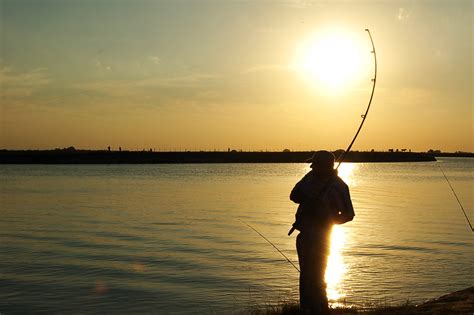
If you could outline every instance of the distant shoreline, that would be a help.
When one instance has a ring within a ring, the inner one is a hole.
[[[203,151],[170,152],[138,151],[78,150],[69,147],[68,149],[46,150],[0,150],[0,164],[179,164],[202,163],[303,163],[312,156],[313,152],[309,151],[291,152],[251,152],[231,151],[227,152],[217,151],[213,152]],[[368,162],[423,162],[436,161],[436,156],[463,157],[474,157],[474,153],[432,153],[410,152],[364,152],[354,151],[348,153],[344,161],[357,163]],[[336,158],[340,155],[341,151],[335,151]]]

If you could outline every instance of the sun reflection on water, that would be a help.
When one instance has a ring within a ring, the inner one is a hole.
[[[338,169],[338,174],[341,179],[348,185],[350,186],[354,186],[355,184],[354,171],[358,167],[356,164],[352,163],[342,163]]]
[[[340,226],[335,225],[332,230],[331,241],[330,255],[328,259],[328,263],[327,268],[325,274],[325,279],[327,286],[327,295],[329,300],[333,304],[345,296],[341,287],[341,281],[346,271],[346,265],[345,265],[342,253],[345,241],[345,233],[344,229]]]
[[[327,295],[330,302],[333,306],[338,306],[342,305],[339,301],[346,296],[342,287],[343,278],[347,270],[347,267],[344,261],[343,252],[346,238],[344,226],[335,225],[332,230],[331,237],[331,245],[327,268],[325,274],[325,279],[327,286]],[[352,163],[342,163],[338,170],[338,175],[343,179],[345,183],[351,186],[355,185],[354,175],[354,171],[356,168],[356,164]]]

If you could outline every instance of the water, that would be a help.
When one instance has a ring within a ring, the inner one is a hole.
[[[213,313],[232,312],[298,298],[298,273],[278,252],[239,220],[251,224],[296,262],[295,237],[286,235],[294,216],[295,206],[287,197],[295,182],[309,170],[306,164],[207,164],[201,165],[0,165],[0,312],[123,313]],[[474,221],[474,159],[445,159],[435,163],[343,164],[339,172],[350,186],[356,215],[355,220],[334,229],[330,267],[327,273],[328,292],[333,303],[360,304],[417,302],[474,285],[474,261],[473,236],[437,164],[441,165],[450,179],[470,218]]]

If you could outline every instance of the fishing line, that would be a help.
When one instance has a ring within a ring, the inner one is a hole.
[[[275,245],[268,239],[262,234],[257,230],[249,224],[239,219],[239,221],[246,225],[256,232],[258,234],[271,245],[290,263],[299,273],[300,271],[300,270],[285,254]]]
[[[437,164],[437,165],[442,173],[447,182],[451,189],[462,211],[467,222],[468,223],[472,233],[474,231],[473,227],[465,211],[463,206],[454,189],[445,173],[439,164]]]

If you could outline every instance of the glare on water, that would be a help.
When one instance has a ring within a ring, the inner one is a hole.
[[[330,255],[328,259],[328,263],[325,275],[325,278],[327,286],[327,292],[328,298],[331,302],[335,303],[345,296],[344,290],[341,285],[346,269],[343,255],[343,251],[345,244],[345,231],[344,226],[335,225],[332,230],[331,239]],[[338,169],[338,174],[349,186],[353,185],[354,179],[353,173],[357,166],[352,163],[343,163]]]
[[[332,302],[336,302],[345,296],[343,289],[341,286],[341,282],[346,271],[346,268],[342,251],[344,247],[345,241],[345,232],[343,226],[334,226],[332,230],[331,241],[330,255],[328,259],[328,263],[325,275],[325,278],[327,286],[327,293],[328,299]]]
[[[338,169],[338,174],[341,179],[343,179],[346,184],[350,187],[352,187],[355,183],[355,181],[354,174],[357,169],[358,165],[353,163],[342,163]]]

